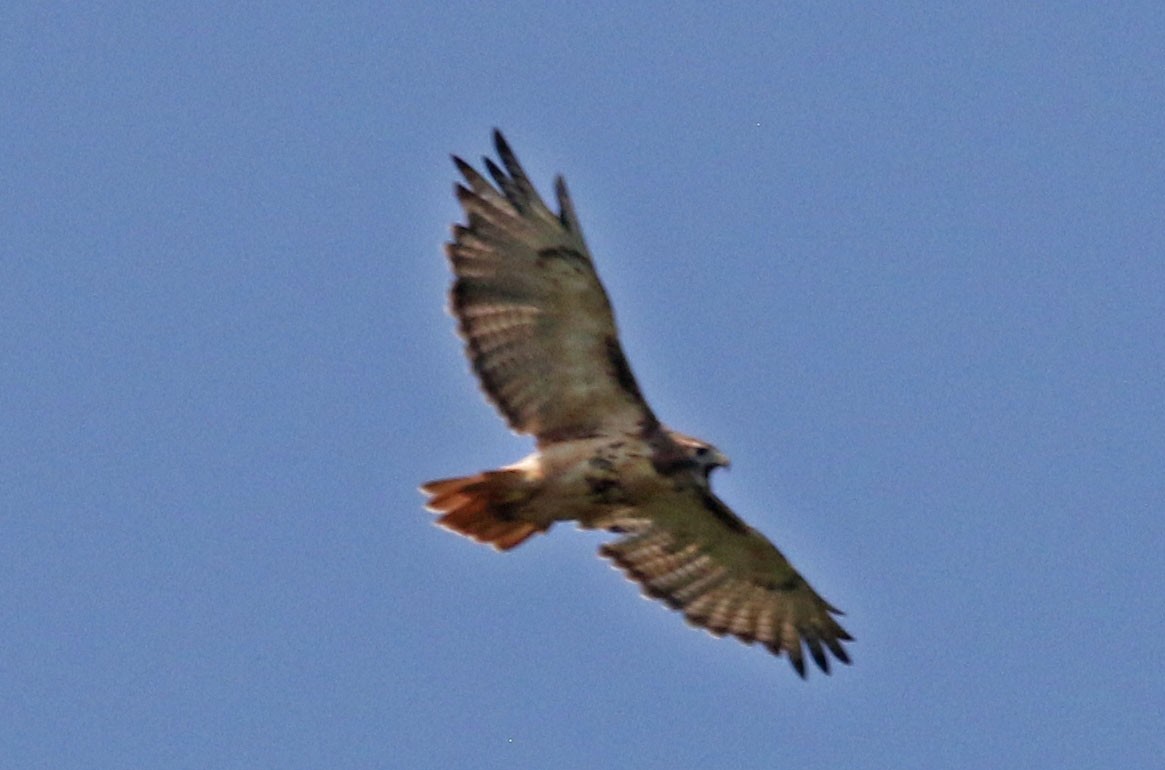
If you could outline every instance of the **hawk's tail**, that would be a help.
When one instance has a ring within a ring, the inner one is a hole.
[[[425,508],[443,515],[436,521],[439,525],[480,542],[490,544],[499,550],[508,550],[520,544],[532,535],[547,530],[547,526],[529,522],[517,517],[517,508],[528,499],[523,471],[507,469],[480,473],[473,476],[432,481],[421,485],[421,491],[430,496]]]

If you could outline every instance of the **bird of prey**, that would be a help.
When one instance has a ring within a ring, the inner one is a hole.
[[[564,180],[556,178],[557,215],[543,202],[500,131],[493,136],[501,167],[487,157],[483,163],[494,184],[456,155],[452,159],[464,179],[454,191],[468,221],[455,225],[445,252],[455,276],[449,298],[469,360],[484,392],[515,432],[534,436],[537,451],[514,465],[469,476],[428,482],[420,487],[441,526],[505,552],[561,520],[622,535],[599,550],[641,586],[644,594],[682,612],[687,621],[718,636],[730,634],[749,644],[758,642],[776,655],[785,654],[800,677],[805,678],[804,647],[820,669],[828,674],[831,658],[851,662],[842,642],[853,640],[833,616],[843,614],[818,594],[768,539],[740,519],[710,490],[710,472],[729,463],[727,457],[712,445],[663,426],[644,398],[621,347],[609,299],[599,279]]]

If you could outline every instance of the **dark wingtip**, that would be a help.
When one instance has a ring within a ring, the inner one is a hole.
[[[828,640],[827,645],[836,658],[845,664],[849,665],[851,664],[851,660],[848,654],[838,641],[834,640]]]
[[[496,150],[503,165],[514,179],[525,176],[512,149],[500,131],[494,128],[494,141]]]
[[[554,182],[556,196],[559,207],[559,220],[565,229],[572,230],[577,229],[577,225],[571,222],[575,216],[571,199],[564,177],[561,175],[557,175]]]
[[[812,658],[816,664],[824,673],[829,674],[830,670],[829,660],[819,640],[815,638],[811,637],[806,640],[806,644],[809,648]]]
[[[454,195],[459,202],[463,202],[467,200],[476,197],[476,194],[471,190],[460,183],[456,182],[454,184]]]
[[[499,154],[512,154],[508,143],[501,131],[495,127],[492,132],[492,135],[495,147]]]
[[[506,175],[489,157],[483,157],[484,164],[488,172],[493,178],[498,185],[504,189],[509,180]]]

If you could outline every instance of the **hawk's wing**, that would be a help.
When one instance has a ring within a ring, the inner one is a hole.
[[[504,169],[485,158],[485,164],[497,187],[459,158],[453,157],[468,186],[456,185],[456,196],[467,214],[468,224],[453,226],[453,241],[445,248],[456,277],[450,301],[474,369],[485,392],[515,431],[536,435],[540,444],[597,433],[605,426],[655,425],[656,419],[642,397],[619,344],[612,310],[588,252],[563,178],[555,180],[560,214],[552,213],[538,195],[500,132],[494,131],[495,145]]]
[[[826,651],[847,665],[851,661],[841,643],[853,639],[832,616],[843,614],[815,592],[772,543],[737,517],[724,503],[706,490],[691,488],[655,498],[651,503],[593,523],[597,526],[629,535],[599,550],[642,586],[644,594],[683,612],[687,621],[718,636],[732,634],[747,643],[760,642],[775,654],[785,653],[800,676],[806,676],[802,643],[818,666],[828,674],[830,661]]]

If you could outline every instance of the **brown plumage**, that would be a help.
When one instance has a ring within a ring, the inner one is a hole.
[[[456,278],[449,296],[466,351],[484,392],[516,432],[534,436],[538,452],[515,465],[470,476],[429,482],[421,486],[441,526],[501,550],[510,550],[558,521],[574,520],[582,527],[606,529],[623,535],[599,550],[653,597],[682,612],[689,622],[716,635],[730,635],[787,656],[799,675],[805,677],[804,648],[822,671],[830,671],[830,657],[850,663],[842,642],[853,639],[833,617],[842,613],[816,593],[770,541],[744,522],[710,491],[709,473],[729,462],[714,446],[662,426],[646,402],[619,343],[613,312],[587,249],[563,178],[554,183],[560,213],[554,214],[539,197],[503,136],[495,131],[495,144],[502,166],[483,160],[494,185],[456,156],[454,162],[466,181],[454,188],[468,221],[455,227],[446,252]]]

